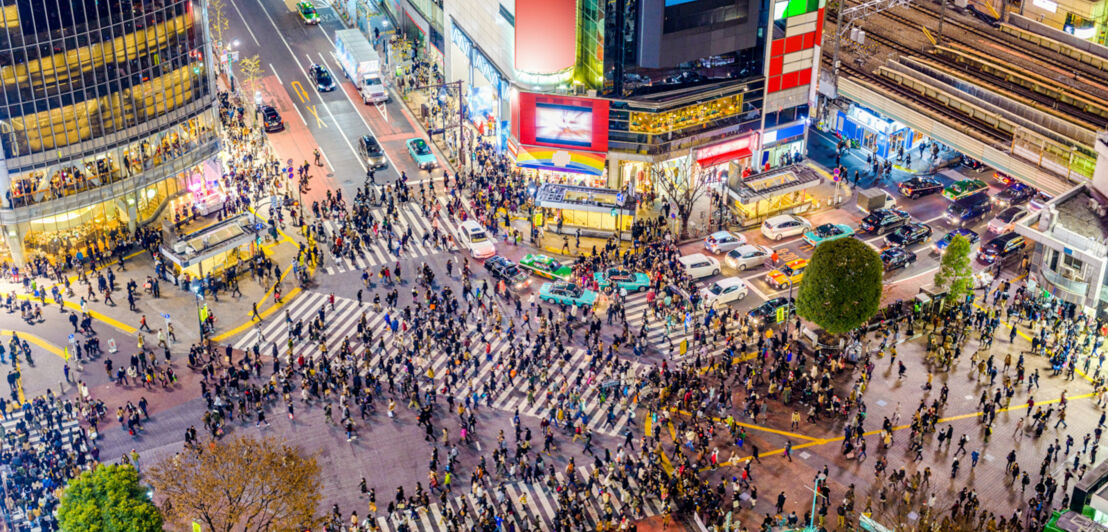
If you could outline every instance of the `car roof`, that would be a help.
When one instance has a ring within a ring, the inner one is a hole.
[[[709,236],[713,237],[717,237],[734,236],[730,231],[716,231]]]
[[[464,228],[469,231],[476,229],[481,230],[480,225],[476,221],[472,220],[468,220],[461,223],[460,227]]]
[[[778,215],[767,219],[765,222],[771,225],[777,225],[777,224],[789,221],[799,221],[799,217],[794,215]]]
[[[788,266],[795,269],[795,268],[806,265],[809,261],[806,259],[797,259],[787,263],[786,266]]]
[[[990,242],[995,242],[1004,243],[1019,237],[1021,236],[1020,234],[1013,231],[1014,232],[1009,232],[995,238]]]
[[[715,281],[715,284],[726,287],[729,286],[741,285],[745,285],[745,281],[738,277],[729,277],[721,279]]]
[[[750,244],[743,244],[728,253],[740,253],[748,251],[761,251],[762,249],[761,247],[756,245]]]
[[[699,253],[687,255],[678,258],[678,260],[683,263],[686,264],[699,261],[709,259],[706,255]]]

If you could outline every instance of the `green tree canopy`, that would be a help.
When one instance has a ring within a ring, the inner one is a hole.
[[[934,277],[934,284],[941,290],[946,290],[945,302],[950,303],[960,301],[973,290],[973,274],[970,257],[972,246],[969,240],[961,235],[955,235],[948,244],[941,260],[940,267]]]
[[[832,334],[844,333],[864,324],[875,315],[879,307],[882,291],[883,264],[877,252],[860,240],[853,238],[844,238],[824,243],[817,247],[808,265],[798,291],[796,306],[799,315],[813,322]]]
[[[140,486],[138,472],[130,465],[100,465],[91,471],[87,471],[69,482],[61,498],[58,513],[60,527],[62,531],[112,532],[116,531],[159,532],[163,530],[163,520],[155,505],[147,498],[145,490]]]

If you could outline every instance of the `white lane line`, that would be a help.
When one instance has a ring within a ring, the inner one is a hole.
[[[316,149],[318,149],[326,165],[331,168],[332,172],[336,172],[335,168],[331,162],[331,159],[327,155],[321,145]]]
[[[274,76],[278,78],[279,83],[283,86],[284,84],[279,75],[277,71],[272,64],[273,63],[267,63],[270,68],[270,69],[274,74]]]
[[[378,134],[373,129],[362,114],[358,106],[346,91],[342,90],[343,93],[351,104],[354,109],[355,113],[374,137],[374,138],[378,138]],[[381,149],[390,165],[399,178],[401,171],[397,166],[383,145],[382,144]],[[356,80],[355,82],[355,88],[358,88]],[[330,53],[334,58],[334,52]],[[389,91],[388,87],[386,87],[386,91]],[[324,55],[320,52],[321,57]]]
[[[320,101],[320,103],[331,118],[335,125],[336,129],[344,140],[364,172],[367,169],[365,163],[362,159],[352,143],[343,130],[335,117],[320,94],[316,85],[311,79],[305,76],[305,80],[309,82]],[[256,0],[274,29],[276,34],[284,45],[300,69],[303,74],[307,72],[304,67],[296,57],[295,53],[285,38],[281,33],[277,25],[260,0]]]
[[[255,45],[260,47],[260,43],[251,29],[249,23],[248,23],[238,7],[236,2],[232,0],[231,4],[242,20],[244,25],[252,39],[255,43]]]

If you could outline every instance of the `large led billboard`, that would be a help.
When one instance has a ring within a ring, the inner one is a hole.
[[[577,58],[577,0],[515,0],[515,68],[519,71],[534,74],[554,74],[575,66]]]
[[[597,152],[607,152],[608,142],[608,101],[601,99],[570,97],[521,92],[515,95],[512,102],[513,131],[521,144],[579,149]]]

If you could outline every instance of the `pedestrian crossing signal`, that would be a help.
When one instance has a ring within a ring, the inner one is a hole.
[[[784,307],[780,307],[776,309],[776,322],[778,323],[782,323],[785,319],[785,309]]]

